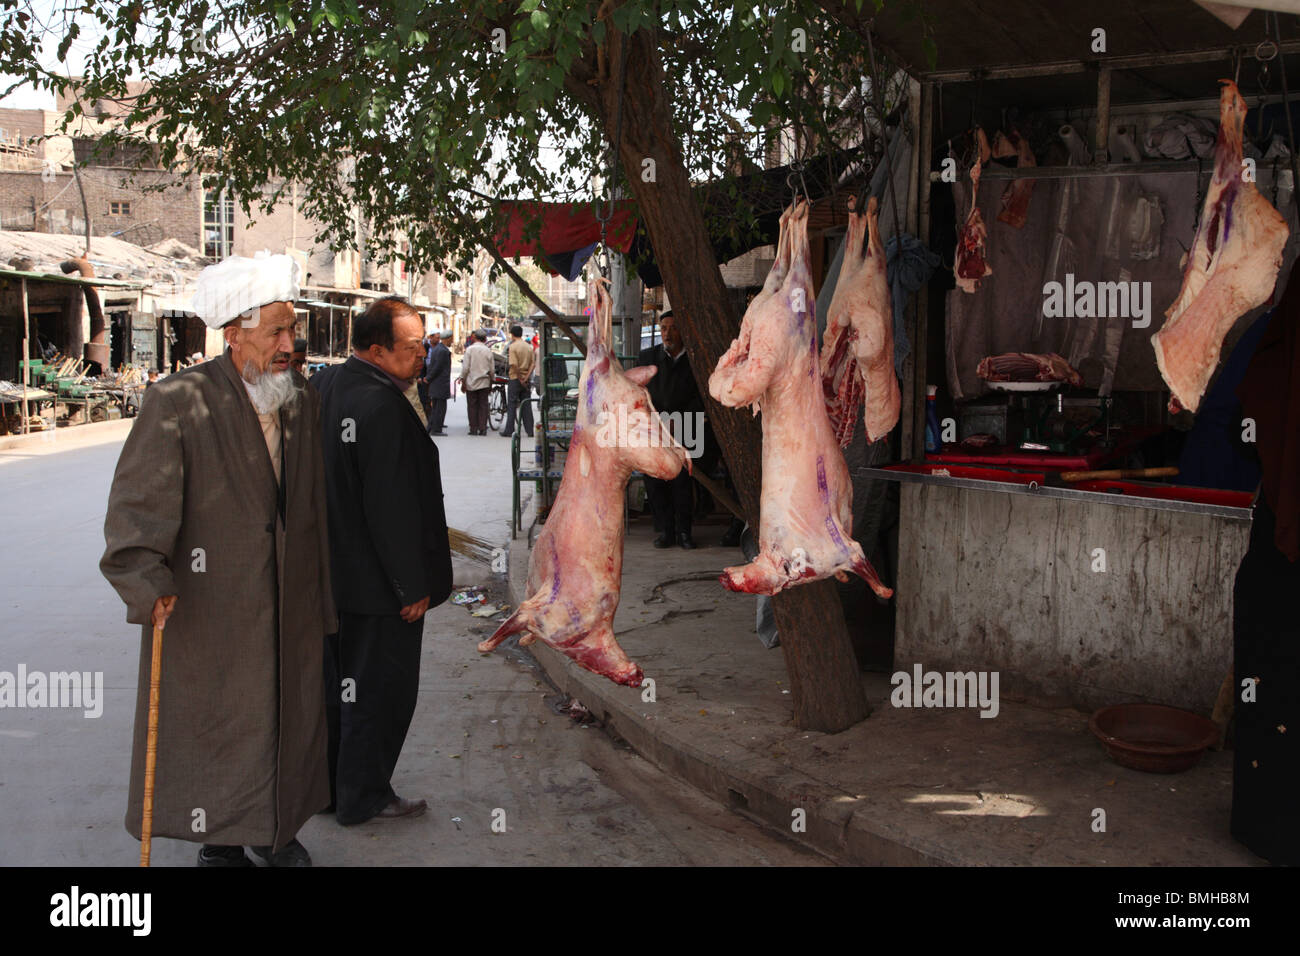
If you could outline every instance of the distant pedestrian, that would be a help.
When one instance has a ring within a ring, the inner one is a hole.
[[[535,364],[535,352],[523,339],[523,328],[514,324],[510,330],[512,338],[508,351],[507,413],[502,435],[510,438],[513,434],[517,415],[522,402],[522,420],[525,434],[532,438],[534,425],[531,402],[531,380]]]
[[[447,402],[451,395],[450,384],[451,352],[443,342],[444,338],[447,342],[452,341],[452,333],[447,331],[433,333],[430,337],[431,344],[427,354],[424,375],[429,403],[429,435],[443,437],[446,433],[444,429]]]
[[[486,435],[488,419],[489,394],[493,383],[495,365],[493,356],[486,344],[486,333],[480,330],[473,333],[462,360],[462,369],[459,380],[466,395],[470,435]]]

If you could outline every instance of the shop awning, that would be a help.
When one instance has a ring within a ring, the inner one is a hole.
[[[601,224],[597,217],[597,204],[589,201],[580,203],[553,203],[533,201],[507,201],[499,204],[498,213],[505,220],[496,233],[497,249],[504,258],[530,256],[542,260],[553,272],[574,281],[601,238]],[[615,201],[613,215],[605,227],[609,247],[624,254],[631,248],[637,220],[633,201],[628,200]],[[608,210],[608,204],[602,203],[602,212]]]
[[[543,266],[573,282],[599,243],[600,231],[595,202],[551,203],[528,201],[502,201],[498,207],[505,223],[496,232],[497,249],[505,259],[532,256]],[[717,261],[723,263],[754,248],[774,242],[779,232],[779,216],[791,200],[790,165],[741,175],[695,187],[694,191],[708,224]],[[606,230],[611,249],[627,255],[647,287],[662,285],[660,268],[632,200],[619,200]],[[838,180],[858,155],[856,151],[839,151],[807,159],[802,168],[802,181],[814,200],[830,195],[837,186]],[[746,198],[754,208],[754,222],[736,223],[737,195]]]

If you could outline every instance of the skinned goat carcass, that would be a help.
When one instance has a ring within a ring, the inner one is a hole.
[[[1160,373],[1171,389],[1170,412],[1186,409],[1195,412],[1219,359],[1223,339],[1241,315],[1266,301],[1274,289],[1289,231],[1284,219],[1244,176],[1242,131],[1247,108],[1234,82],[1222,79],[1221,110],[1214,169],[1186,265],[1180,294],[1166,312],[1166,323],[1151,339]]]
[[[801,202],[784,214],[776,264],[763,291],[747,308],[739,335],[718,363],[709,380],[710,395],[726,407],[761,406],[763,415],[762,484],[758,541],[760,554],[748,565],[727,568],[719,579],[729,590],[772,595],[788,587],[829,577],[847,581],[847,572],[857,573],[883,598],[891,595],[850,535],[852,487],[846,464],[830,426],[819,370],[815,310],[808,259],[807,202]]]
[[[585,668],[628,686],[640,686],[642,672],[616,642],[611,625],[620,599],[624,525],[624,489],[633,470],[667,481],[691,465],[686,450],[676,441],[656,411],[645,387],[657,370],[652,366],[624,370],[612,350],[611,305],[607,279],[594,282],[595,298],[587,353],[579,384],[579,404],[561,486],[542,531],[534,544],[526,587],[528,598],[478,649],[488,653],[513,633],[524,633],[519,644],[526,645],[539,638]]]
[[[868,444],[888,434],[898,422],[901,398],[894,366],[893,317],[884,246],[879,232],[876,197],[869,198],[865,215],[855,211],[855,199],[849,198],[849,220],[842,265],[829,309],[821,356],[821,375],[827,410],[835,438],[841,447],[847,446],[852,438],[859,402],[863,402],[864,427]]]
[[[970,170],[971,186],[971,209],[959,234],[955,253],[954,270],[957,287],[970,294],[977,291],[983,278],[993,272],[985,257],[987,230],[977,205],[978,189],[982,163],[978,158]]]

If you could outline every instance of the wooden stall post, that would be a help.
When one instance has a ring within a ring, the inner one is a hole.
[[[27,389],[30,374],[29,313],[27,287],[26,279],[22,278],[20,282],[21,292],[21,306],[23,319],[22,374],[22,391],[21,416],[22,434],[27,434],[29,430],[29,417],[28,412]]]

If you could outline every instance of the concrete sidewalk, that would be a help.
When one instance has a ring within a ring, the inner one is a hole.
[[[1088,715],[1071,709],[1049,710],[1002,698],[996,718],[981,718],[977,709],[892,707],[890,674],[865,674],[864,685],[874,713],[854,728],[835,735],[795,730],[782,652],[763,648],[754,632],[755,598],[726,592],[716,580],[722,566],[744,562],[738,549],[654,550],[648,521],[631,524],[625,547],[622,598],[614,626],[620,644],[654,682],[654,699],[587,672],[539,641],[529,648],[557,685],[582,702],[643,756],[737,811],[759,818],[843,863],[877,865],[1102,865],[1107,866],[1266,865],[1231,838],[1228,831],[1232,775],[1231,752],[1211,752],[1191,771],[1168,776],[1138,772],[1113,763],[1087,728]],[[525,535],[512,544],[509,576],[512,603],[522,600],[529,556]],[[696,535],[700,543],[715,541],[717,534]],[[910,662],[895,662],[897,669],[911,671]]]

